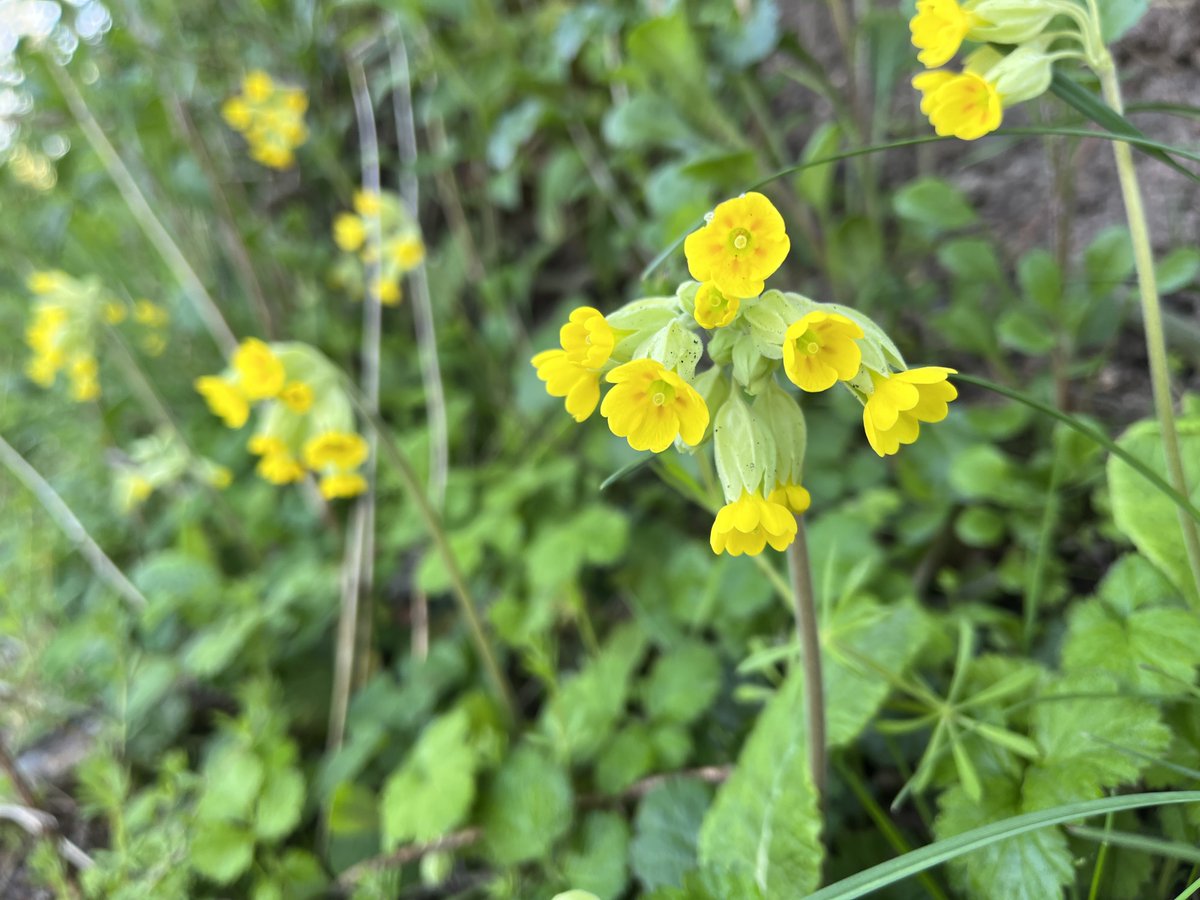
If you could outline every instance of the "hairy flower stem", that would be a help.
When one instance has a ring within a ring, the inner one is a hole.
[[[824,799],[826,780],[826,725],[820,643],[814,592],[803,517],[797,517],[797,534],[787,553],[792,583],[792,595],[797,635],[800,647],[800,663],[803,668],[805,687],[805,707],[810,765],[814,785],[819,798]]]
[[[1115,140],[1112,145],[1133,246],[1156,414],[1159,421],[1168,479],[1174,489],[1185,497],[1190,497],[1177,433],[1167,360],[1167,352],[1148,226],[1130,144]],[[1195,522],[1181,509],[1176,509],[1197,596],[1200,597],[1200,533]],[[1098,70],[1105,99],[1118,114],[1124,114],[1118,75],[1110,54],[1106,54],[1103,65]]]

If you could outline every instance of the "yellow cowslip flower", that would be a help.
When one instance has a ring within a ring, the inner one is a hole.
[[[283,364],[267,344],[255,338],[250,338],[243,341],[233,355],[233,366],[238,375],[242,392],[248,400],[252,401],[276,397],[285,385],[286,373]]]
[[[163,307],[148,300],[143,299],[137,301],[134,306],[133,318],[138,323],[153,328],[161,328],[167,326],[170,320],[169,313]]]
[[[307,110],[309,103],[308,98],[305,92],[298,88],[287,88],[282,91],[282,105],[285,110],[296,115],[303,115]]]
[[[40,354],[28,360],[25,365],[24,370],[27,376],[40,387],[48,389],[54,385],[59,367],[54,359]]]
[[[398,304],[402,298],[402,293],[401,288],[398,282],[392,279],[383,279],[374,281],[374,291],[378,297],[380,304],[386,306],[393,306]]]
[[[339,248],[346,252],[352,253],[362,248],[367,236],[366,225],[362,218],[351,213],[341,213],[335,219],[333,225],[333,234],[335,242]]]
[[[858,372],[861,365],[862,355],[856,340],[865,337],[860,325],[841,315],[817,310],[809,313],[790,325],[785,335],[783,346],[784,369],[789,380],[804,391],[813,392],[824,391],[839,381],[852,379]]]
[[[102,311],[104,320],[108,325],[116,325],[121,323],[127,318],[127,311],[125,305],[119,302],[113,301],[105,304]]]
[[[796,515],[800,515],[807,511],[811,505],[811,496],[808,490],[799,484],[786,483],[777,485],[768,496],[768,502],[783,506]]]
[[[263,434],[257,434],[251,438],[246,447],[251,454],[258,456],[279,455],[288,455],[289,451],[283,440],[275,436]]]
[[[359,215],[365,217],[377,216],[381,212],[382,206],[382,201],[379,193],[373,191],[362,190],[354,192],[353,203],[354,208]]]
[[[323,476],[319,484],[320,492],[325,499],[337,499],[357,496],[365,492],[367,488],[367,483],[364,477],[357,473],[339,472]]]
[[[392,260],[403,271],[411,271],[421,264],[425,257],[425,247],[423,241],[418,237],[410,236],[393,239],[387,246],[387,252]]]
[[[939,136],[952,136],[968,141],[977,139],[997,129],[1001,125],[1003,110],[1003,99],[995,84],[975,72],[965,71],[937,81],[927,78],[919,84],[920,75],[913,80],[913,85],[923,93],[921,107]]]
[[[266,102],[274,92],[275,86],[272,77],[262,70],[253,70],[244,77],[242,84],[242,93],[249,102],[259,104]]]
[[[155,357],[161,356],[166,349],[167,341],[163,334],[153,333],[143,337],[140,342],[142,349],[148,356]]]
[[[735,557],[742,554],[759,555],[768,543],[777,551],[783,551],[794,539],[798,529],[795,517],[789,509],[779,503],[744,489],[739,500],[728,503],[718,511],[710,533],[710,546],[715,554],[725,552]]]
[[[253,112],[243,96],[229,97],[222,105],[221,112],[222,117],[230,127],[238,131],[245,131],[250,127],[253,121]]]
[[[898,372],[888,377],[870,371],[874,390],[867,400],[863,414],[864,430],[871,446],[880,457],[895,454],[901,445],[914,443],[919,434],[921,422],[934,423],[943,420],[948,412],[948,403],[957,397],[957,390],[946,378],[957,370],[944,367],[923,367]]]
[[[267,167],[281,170],[289,168],[294,162],[294,154],[290,148],[272,143],[259,143],[252,146],[251,151],[251,158]]]
[[[603,314],[594,308],[585,306],[577,308],[571,312],[568,322],[560,328],[560,344],[570,359],[588,369],[599,369],[608,361],[615,345],[615,334]]]
[[[703,437],[709,422],[709,412],[702,397],[680,376],[653,359],[637,359],[614,368],[605,378],[614,385],[605,397],[601,406],[601,414],[607,419],[611,431],[619,437],[625,437],[633,449],[660,452],[668,448],[678,436],[688,445],[697,445]]]
[[[547,394],[565,399],[566,410],[578,422],[583,422],[592,414],[599,402],[599,372],[591,370],[571,359],[567,351],[560,349],[552,349],[536,354],[530,362],[537,370],[537,377],[546,383]]]
[[[227,427],[234,429],[242,428],[249,416],[249,405],[246,398],[237,385],[218,376],[203,376],[195,380],[194,385],[196,389],[204,398],[211,412],[219,417]]]
[[[77,402],[87,402],[98,398],[101,392],[98,377],[98,370],[95,358],[88,356],[76,358],[68,369],[68,373],[71,384],[71,398]]]
[[[37,353],[54,357],[54,349],[60,338],[69,318],[67,311],[63,307],[44,305],[36,309],[33,320],[26,328],[25,337],[27,345]]]
[[[957,74],[946,70],[932,70],[918,74],[912,79],[911,84],[921,95],[920,111],[928,117],[932,108],[931,99],[934,93],[941,87],[954,79]]]
[[[756,297],[763,291],[765,279],[778,269],[790,251],[790,243],[782,216],[766,197],[759,193],[751,192],[719,204],[704,227],[687,236],[684,247],[690,273],[698,282],[714,282],[724,295],[742,298]]]
[[[272,453],[262,456],[256,468],[257,473],[265,480],[273,484],[281,485],[301,481],[305,476],[305,469],[291,456],[286,451],[282,453]]]
[[[128,503],[130,507],[136,506],[147,500],[154,490],[154,484],[143,475],[135,473],[128,476],[124,481],[125,492],[128,499]]]
[[[303,450],[303,458],[308,468],[318,471],[331,466],[339,470],[351,470],[362,464],[368,456],[369,448],[365,438],[353,432],[334,432],[330,431],[316,436],[307,441]]]
[[[306,383],[297,381],[286,384],[279,394],[278,399],[291,411],[298,414],[306,413],[312,406],[314,399],[313,389]]]
[[[700,326],[710,330],[726,326],[735,318],[740,308],[740,299],[736,297],[728,297],[712,282],[706,282],[697,289],[694,300],[694,317]]]
[[[918,60],[928,68],[937,68],[948,62],[957,52],[968,33],[977,21],[977,16],[960,6],[957,0],[916,0],[916,14],[909,22],[913,45],[919,49]]]
[[[54,271],[36,271],[27,279],[27,287],[35,295],[43,296],[52,293],[64,287],[64,279],[61,272]]]

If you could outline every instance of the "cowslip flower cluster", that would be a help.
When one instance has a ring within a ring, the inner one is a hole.
[[[233,475],[229,469],[208,458],[193,456],[174,431],[163,429],[132,442],[125,457],[119,461],[112,488],[114,505],[124,514],[129,514],[142,504],[156,491],[167,488],[187,479],[221,490],[232,484]]]
[[[239,345],[226,372],[196,379],[195,386],[213,412],[231,429],[241,429],[249,419],[252,407],[258,407],[257,426],[246,447],[258,459],[256,472],[269,483],[283,485],[304,480],[310,473],[318,479],[320,491],[327,500],[363,494],[368,483],[358,470],[370,455],[367,441],[356,431],[352,405],[342,385],[340,373],[321,353],[308,345],[294,342],[268,344],[250,337]]]
[[[105,325],[116,326],[128,317],[127,305],[112,296],[93,278],[79,280],[59,270],[35,271],[26,284],[35,299],[24,337],[32,355],[25,365],[26,375],[42,388],[52,388],[61,373],[65,375],[72,399],[80,403],[97,399],[101,393],[96,345],[97,335]],[[134,304],[134,317],[139,326],[139,342],[149,355],[158,355],[166,345],[166,329],[170,319],[164,309],[146,300]]]
[[[222,116],[229,125],[244,136],[250,145],[252,158],[264,166],[281,170],[289,168],[295,163],[294,150],[307,140],[308,134],[303,118],[308,106],[308,97],[302,89],[277,84],[265,71],[253,70],[244,77],[240,93],[229,98],[222,106]]]
[[[383,305],[397,305],[402,298],[401,281],[404,275],[418,267],[424,260],[425,248],[418,225],[397,195],[390,192],[358,191],[353,200],[354,212],[341,212],[333,221],[334,242],[346,255],[336,274],[339,280],[354,285],[356,294],[364,294],[361,276],[361,265],[378,263],[378,276],[371,288]]]
[[[1046,32],[1052,20],[1061,14],[1077,15],[1083,8],[1061,0],[918,0],[910,26],[913,45],[919,49],[918,60],[928,69],[913,78],[912,84],[921,94],[921,112],[928,117],[937,134],[972,141],[999,128],[1004,109],[1040,96],[1049,88],[1055,60],[1081,55],[1073,50],[1052,50],[1052,45],[1061,39],[1076,40],[1070,32]],[[984,45],[966,56],[961,72],[943,68],[968,41]],[[987,44],[1011,45],[1012,49],[1004,55]]]
[[[796,517],[809,509],[812,498],[802,482],[807,433],[801,398],[843,384],[863,405],[863,427],[868,444],[882,458],[917,440],[921,425],[941,421],[958,392],[947,379],[955,370],[943,367],[908,368],[892,340],[868,317],[845,306],[817,302],[799,294],[766,289],[765,282],[783,263],[791,246],[782,217],[764,195],[751,193],[723,202],[684,243],[691,280],[681,284],[673,296],[641,298],[606,316],[592,307],[575,308],[559,333],[559,347],[539,352],[531,361],[550,395],[564,399],[568,413],[582,423],[599,407],[612,432],[638,450],[660,453],[672,446],[688,454],[710,441],[725,503],[717,512],[709,534],[713,553],[758,555],[768,546],[780,552],[793,542],[797,531]],[[706,349],[711,366],[696,371]],[[601,383],[612,385],[601,402]],[[698,334],[708,331],[707,349]]]

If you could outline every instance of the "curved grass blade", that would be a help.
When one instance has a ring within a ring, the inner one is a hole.
[[[646,456],[644,455],[631,461],[618,469],[603,480],[599,486],[598,492],[603,492],[612,485],[633,472],[648,464],[653,460],[653,456]]]
[[[1074,836],[1099,843],[1105,843],[1162,857],[1200,865],[1200,850],[1193,846],[1179,842],[1169,841],[1129,832],[1098,829],[1085,826],[1071,826],[1066,830]]]
[[[870,868],[809,895],[808,900],[853,900],[901,881],[937,865],[1000,841],[1042,828],[1110,812],[1187,803],[1200,803],[1200,790],[1144,793],[1073,803],[1005,819],[932,844]]]
[[[1200,510],[1147,465],[1119,446],[1107,436],[1076,418],[1060,411],[1054,407],[1015,390],[977,376],[960,374],[953,376],[955,380],[969,383],[1017,401],[1057,420],[1086,436],[1120,459],[1140,474],[1191,517],[1200,523]]]

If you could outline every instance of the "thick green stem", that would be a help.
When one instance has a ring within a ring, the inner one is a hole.
[[[805,685],[805,713],[807,728],[810,766],[815,788],[822,802],[825,796],[826,774],[826,726],[820,644],[814,592],[803,517],[797,517],[797,536],[787,551],[791,575],[794,612],[797,636],[800,646],[800,663],[803,669]]]
[[[1160,427],[1168,479],[1174,489],[1190,499],[1177,432],[1167,359],[1167,352],[1148,226],[1130,145],[1124,142],[1113,142],[1113,149],[1134,251],[1155,408]],[[1178,515],[1186,552],[1197,594],[1200,598],[1200,533],[1195,522],[1180,509]],[[1118,114],[1124,112],[1117,72],[1109,55],[1099,72],[1105,99]]]

